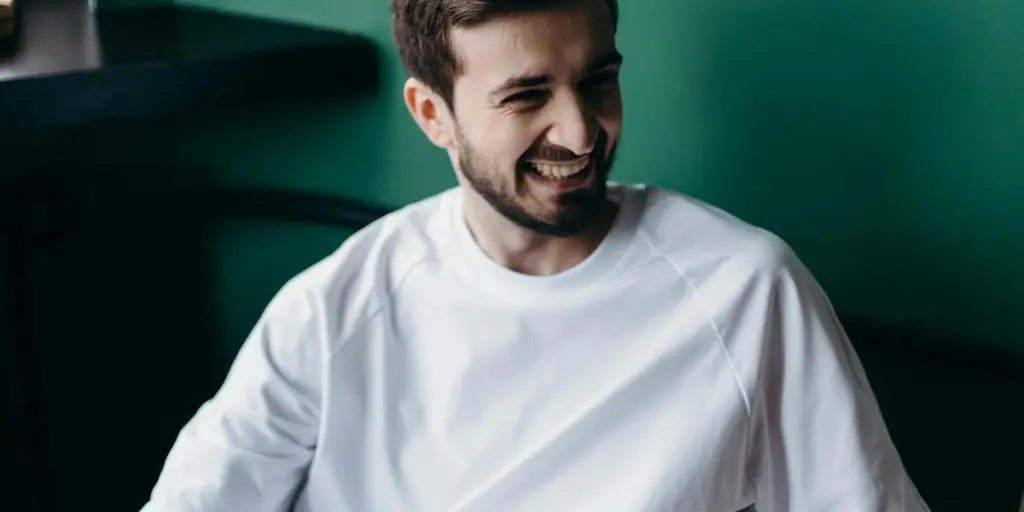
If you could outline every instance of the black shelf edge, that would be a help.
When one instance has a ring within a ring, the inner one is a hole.
[[[85,0],[24,0],[18,36],[11,55],[0,59],[0,132],[128,118],[137,118],[197,110],[305,98],[339,98],[375,91],[379,84],[379,56],[376,46],[368,39],[351,34],[190,8],[164,6],[89,12]]]

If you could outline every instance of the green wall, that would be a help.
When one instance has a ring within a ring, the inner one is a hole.
[[[1014,0],[975,2],[925,0],[859,3],[837,0],[764,2],[691,0],[683,2],[623,2],[619,41],[626,58],[623,80],[627,125],[616,179],[661,185],[707,199],[780,234],[795,246],[842,310],[881,320],[916,324],[977,343],[1024,353],[1024,326],[1015,315],[1024,308],[1024,277],[1017,267],[1024,258],[1024,3]],[[384,96],[364,104],[220,117],[193,126],[181,149],[186,155],[214,165],[225,179],[326,190],[398,206],[455,184],[446,159],[417,132],[401,104],[399,90],[404,76],[392,46],[386,0],[316,1],[187,0],[181,3],[350,30],[371,36],[385,49]]]

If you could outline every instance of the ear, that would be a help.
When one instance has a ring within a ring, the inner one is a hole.
[[[454,141],[452,126],[452,118],[445,103],[441,98],[422,82],[414,78],[409,78],[404,85],[403,92],[404,101],[411,116],[430,141],[437,146],[444,149],[452,149]]]

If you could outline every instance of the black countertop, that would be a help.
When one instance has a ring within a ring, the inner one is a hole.
[[[18,36],[0,59],[0,131],[132,117],[140,117],[199,108],[310,97],[344,96],[374,90],[378,83],[378,57],[376,47],[367,39],[346,33],[182,7],[168,6],[89,11],[86,0],[22,0]]]

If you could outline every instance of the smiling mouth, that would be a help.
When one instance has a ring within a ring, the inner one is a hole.
[[[587,169],[590,162],[590,157],[586,156],[572,161],[564,162],[528,161],[526,162],[528,169],[547,179],[557,181],[565,180],[584,175],[584,171]]]

